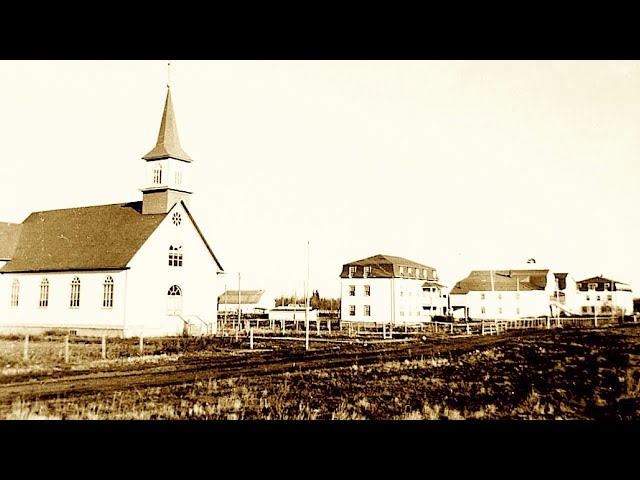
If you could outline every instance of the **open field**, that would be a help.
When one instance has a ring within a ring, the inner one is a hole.
[[[640,325],[629,324],[597,329],[541,329],[509,332],[491,336],[399,339],[391,342],[342,339],[343,343],[313,342],[308,352],[300,340],[256,339],[253,351],[248,350],[245,338],[237,344],[230,338],[149,339],[143,355],[135,356],[136,341],[129,340],[133,355],[117,357],[100,360],[62,362],[59,341],[51,354],[55,361],[45,361],[45,352],[38,356],[39,362],[19,360],[1,370],[0,419],[251,419],[300,420],[485,419],[640,419]],[[0,345],[4,367],[12,341],[19,355],[21,339],[5,339]]]

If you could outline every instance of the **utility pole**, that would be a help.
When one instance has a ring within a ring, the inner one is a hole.
[[[237,327],[238,331],[241,327],[241,275],[239,271],[238,274],[238,296],[237,315],[238,323]]]
[[[309,277],[309,241],[307,241],[307,261],[306,270],[305,293],[305,331],[306,329],[305,336],[305,349],[309,351],[309,320],[308,316],[309,310],[309,299],[308,295]]]

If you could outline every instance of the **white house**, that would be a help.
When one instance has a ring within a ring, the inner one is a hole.
[[[443,293],[444,286],[438,283],[437,273],[434,268],[401,257],[380,254],[345,264],[340,275],[341,281],[341,321],[353,321],[400,324],[431,321],[434,316],[447,314],[448,308],[447,295]]]
[[[577,291],[579,311],[580,314],[621,315],[631,315],[633,312],[633,294],[632,289],[628,284],[600,276],[595,276],[577,282]]]
[[[575,302],[575,283],[567,273],[554,273],[548,269],[529,269],[491,270],[474,270],[464,279],[456,283],[450,292],[450,303],[453,315],[457,318],[484,319],[511,319],[550,316],[556,316],[560,311],[570,312],[571,308],[567,303],[571,304]]]
[[[242,315],[247,314],[258,315],[265,314],[276,305],[274,296],[269,294],[263,289],[257,290],[226,290],[218,299],[218,312],[226,312],[237,316],[239,307]]]
[[[180,147],[171,96],[168,88],[156,146],[143,157],[147,166],[141,201],[34,212],[20,224],[0,224],[0,333],[38,333],[53,329],[82,335],[137,336],[162,336],[192,333],[214,332],[216,327],[217,300],[220,290],[217,276],[223,269],[195,221],[189,206],[188,176],[193,161]]]

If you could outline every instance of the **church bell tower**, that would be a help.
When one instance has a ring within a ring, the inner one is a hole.
[[[150,214],[167,213],[175,204],[181,200],[188,206],[191,192],[185,188],[186,175],[188,167],[192,160],[180,145],[169,85],[167,85],[167,94],[161,123],[156,146],[142,158],[146,163],[144,188],[140,189],[143,193],[143,203],[142,214]]]

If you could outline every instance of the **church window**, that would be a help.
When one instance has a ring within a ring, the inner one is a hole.
[[[48,307],[49,287],[49,283],[47,278],[43,278],[40,285],[40,290],[39,307],[44,308]]]
[[[71,283],[71,287],[70,306],[72,308],[78,308],[80,305],[80,280],[78,277],[74,277]]]
[[[174,212],[173,216],[172,217],[173,224],[177,226],[180,225],[181,221],[181,216],[179,212]]]
[[[107,276],[103,284],[103,308],[112,308],[113,306],[114,286],[114,282],[112,276]]]
[[[19,301],[19,281],[18,279],[14,279],[12,283],[11,296],[11,306],[14,307],[18,307]]]
[[[153,175],[153,183],[157,185],[163,184],[162,183],[162,165],[158,164],[154,166]]]
[[[174,176],[176,185],[180,185],[182,182],[182,172],[180,171],[175,171],[175,175]]]
[[[180,246],[176,246],[170,245],[169,252],[169,263],[168,261],[169,266],[181,267],[183,264],[183,254]]]

